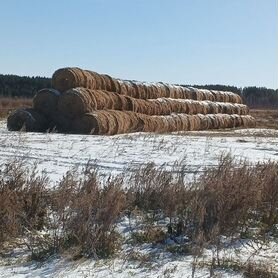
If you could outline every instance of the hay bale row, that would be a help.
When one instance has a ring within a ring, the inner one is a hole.
[[[200,114],[212,114],[217,113],[246,115],[249,111],[247,106],[242,104],[205,101],[199,101],[184,99],[163,98],[146,100],[133,98],[128,96],[121,95],[117,93],[104,91],[105,90],[95,90],[84,88],[75,88],[67,91],[60,96],[58,104],[58,112],[61,114],[73,119],[85,113],[92,112],[96,110],[101,110],[108,109],[126,111],[131,111],[143,114],[152,115],[168,115],[172,113]],[[51,99],[53,94],[48,94]]]
[[[136,132],[155,132],[162,133],[195,130],[220,129],[225,128],[232,128],[241,126],[248,127],[255,127],[255,122],[254,118],[248,115],[247,116],[220,114],[211,114],[205,115],[199,114],[195,115],[177,114],[173,114],[165,116],[152,116],[131,112],[108,110],[106,111],[96,111],[92,113],[86,113],[81,117],[74,120],[72,127],[72,132],[84,134],[107,135]]]
[[[242,100],[240,96],[231,92],[227,92],[211,90],[199,89],[191,87],[176,86],[164,83],[152,83],[132,81],[115,79],[108,75],[98,73],[87,70],[83,70],[79,68],[64,68],[56,70],[52,77],[52,86],[59,91],[63,92],[76,87],[81,87],[98,90],[105,90],[111,92],[115,92],[135,98],[142,99],[153,99],[166,97],[167,98],[181,99],[206,100],[221,102],[242,103]]]

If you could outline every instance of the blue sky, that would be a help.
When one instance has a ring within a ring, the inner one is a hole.
[[[115,77],[148,81],[161,81],[188,84],[221,84],[241,86],[265,86],[271,88],[278,88],[278,5],[276,0],[74,0],[0,0],[0,73],[9,74],[50,76],[58,67],[75,66],[110,74]]]

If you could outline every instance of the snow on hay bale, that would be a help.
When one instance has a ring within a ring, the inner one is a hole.
[[[14,111],[13,113],[8,116],[7,121],[7,126],[8,130],[13,131],[18,131],[22,130],[30,132],[42,132],[46,131],[49,127],[49,125],[48,121],[44,115],[32,108],[22,108]]]

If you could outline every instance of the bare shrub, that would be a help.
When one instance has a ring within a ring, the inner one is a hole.
[[[14,161],[4,165],[1,165],[0,178],[0,242],[3,243],[4,241],[14,237],[22,236],[29,230],[42,230],[46,224],[47,208],[47,191],[46,187],[47,183],[47,178],[44,176],[39,176],[35,167],[31,170],[24,166],[23,161]]]
[[[224,156],[220,158],[218,167],[206,170],[203,175],[199,178],[196,194],[192,200],[192,205],[193,217],[197,234],[203,234],[206,240],[212,240],[222,235],[232,236],[239,232],[247,225],[251,215],[257,208],[261,198],[261,193],[262,185],[256,176],[256,172],[255,168],[249,167],[247,163],[243,161],[237,163],[229,156]]]
[[[278,222],[278,162],[266,162],[268,163],[258,164],[256,168],[257,179],[262,185],[262,192],[261,190],[262,197],[262,201],[260,205],[259,211],[261,212],[262,216],[261,222],[265,225],[266,232],[273,229]]]
[[[119,246],[119,236],[115,229],[116,224],[124,210],[126,201],[124,192],[122,188],[122,181],[121,177],[109,178],[105,184],[101,184],[98,178],[96,169],[91,168],[87,168],[82,179],[77,182],[72,175],[68,174],[61,182],[56,190],[56,198],[54,204],[59,218],[58,222],[62,230],[62,238],[61,247],[65,249],[70,248],[75,248],[77,255],[85,256],[106,257],[113,255]]]
[[[243,268],[243,274],[245,278],[277,278],[278,276],[278,274],[271,269],[271,267],[265,264],[258,264],[250,262],[245,266]]]
[[[158,213],[162,211],[166,217],[170,217],[170,221],[177,216],[183,209],[188,200],[191,193],[189,189],[178,179],[178,176],[174,176],[173,172],[165,170],[164,167],[157,168],[153,163],[149,163],[149,164],[142,166],[135,170],[129,181],[129,188],[127,192],[130,207],[136,207],[144,211],[149,212]]]

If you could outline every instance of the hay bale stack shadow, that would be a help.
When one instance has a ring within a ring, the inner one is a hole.
[[[42,89],[36,93],[33,99],[33,108],[46,116],[50,116],[51,117],[57,110],[58,101],[60,96],[60,92],[54,89]]]
[[[49,123],[47,119],[43,114],[36,110],[32,108],[21,108],[23,109],[18,109],[16,110],[8,116],[7,121],[7,127],[9,131],[18,131],[37,132],[43,132],[47,131],[48,128],[49,130]]]

